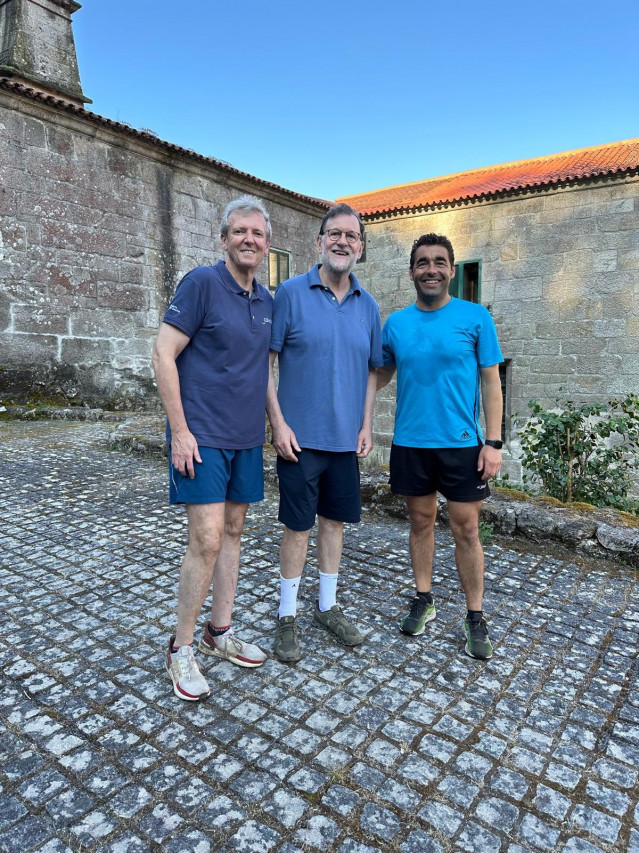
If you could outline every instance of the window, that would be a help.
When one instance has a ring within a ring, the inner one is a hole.
[[[455,275],[449,285],[449,291],[450,295],[458,298],[477,303],[480,301],[480,270],[481,262],[478,260],[474,261],[457,262],[455,266]]]
[[[269,288],[274,291],[279,285],[283,281],[290,278],[290,254],[283,250],[271,248],[269,251]]]

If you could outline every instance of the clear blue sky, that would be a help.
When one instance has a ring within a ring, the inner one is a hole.
[[[161,138],[227,162],[237,168],[298,192],[328,199],[463,170],[639,136],[639,28],[636,2],[588,3],[584,0],[537,0],[535,4],[414,0],[349,2],[174,0],[88,0],[72,18],[83,90],[94,102],[88,108],[103,116],[156,132]]]

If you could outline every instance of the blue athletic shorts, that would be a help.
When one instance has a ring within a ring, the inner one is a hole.
[[[242,503],[250,503],[262,500],[264,496],[263,461],[262,445],[250,449],[234,450],[212,448],[199,446],[199,452],[202,459],[201,463],[194,462],[195,475],[194,479],[180,473],[173,467],[169,447],[169,504],[192,504],[221,503],[227,501]]]
[[[438,491],[448,500],[456,502],[473,502],[482,500],[490,495],[488,484],[481,479],[481,475],[477,470],[478,456],[483,444],[463,448],[415,448],[392,444],[390,458],[390,486],[392,492],[406,496],[426,496]]]
[[[355,452],[335,452],[310,449],[302,449],[296,462],[287,461],[278,456],[277,467],[279,482],[280,502],[278,519],[292,530],[303,531],[312,529],[317,514],[328,519],[348,523],[360,522],[361,512],[360,481],[358,460]]]

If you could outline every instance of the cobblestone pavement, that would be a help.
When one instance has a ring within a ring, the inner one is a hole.
[[[178,566],[186,543],[184,517],[166,506],[164,461],[109,451],[105,423],[1,423],[1,586],[4,638],[0,664],[0,850],[8,853],[234,851],[338,851],[342,853],[473,851],[505,853],[639,851],[639,692],[638,683],[639,594],[633,569],[581,563],[495,545],[487,549],[487,609],[497,652],[490,662],[477,662],[462,654],[461,620],[464,612],[448,533],[438,532],[437,619],[420,639],[401,636],[396,623],[412,597],[405,523],[370,518],[347,531],[340,600],[368,637],[355,651],[339,647],[310,620],[317,579],[313,559],[301,589],[302,661],[292,668],[270,658],[261,669],[249,671],[199,656],[213,693],[207,703],[191,705],[175,699],[163,667],[163,650],[173,625]],[[270,651],[277,600],[278,528],[273,495],[249,514],[235,617],[237,633]]]

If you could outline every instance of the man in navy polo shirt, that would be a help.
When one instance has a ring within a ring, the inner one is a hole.
[[[269,377],[267,407],[276,451],[280,494],[279,520],[285,524],[280,553],[280,601],[273,652],[281,661],[294,662],[301,658],[296,623],[297,593],[307,554],[309,534],[318,516],[317,554],[319,565],[319,596],[313,614],[314,621],[345,645],[354,646],[364,641],[360,631],[348,621],[336,602],[337,577],[342,552],[343,524],[360,521],[360,491],[358,458],[365,458],[372,448],[372,421],[376,387],[376,369],[382,365],[380,312],[374,299],[360,286],[352,271],[363,250],[364,227],[357,212],[344,203],[331,208],[323,218],[317,242],[321,262],[308,272],[282,283],[275,296],[271,344],[271,365],[279,358],[279,386],[276,392],[273,375]]]
[[[192,648],[196,619],[213,582],[213,600],[210,619],[197,648],[205,654],[220,657],[243,667],[257,667],[267,658],[257,646],[242,641],[232,633],[231,618],[240,561],[240,540],[248,504],[263,499],[262,447],[265,439],[264,407],[269,371],[268,357],[272,314],[272,296],[253,278],[270,245],[271,229],[268,214],[259,200],[247,195],[226,206],[219,229],[226,259],[211,267],[197,267],[182,279],[166,312],[152,355],[159,393],[167,416],[167,442],[169,446],[170,504],[185,503],[188,522],[188,546],[180,571],[176,633],[170,639],[165,663],[177,697],[194,702],[209,695],[209,688],[196,663]]]

